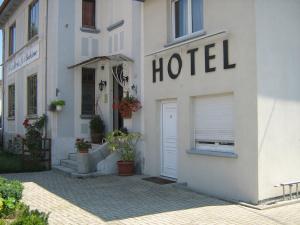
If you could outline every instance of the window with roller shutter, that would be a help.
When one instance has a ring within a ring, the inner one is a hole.
[[[96,11],[96,4],[95,0],[83,0],[82,3],[82,26],[86,28],[88,28],[95,29],[96,25],[95,23]]]
[[[211,96],[195,98],[193,102],[194,110],[194,134],[195,148],[199,150],[226,151],[232,152],[234,149],[234,118],[233,95],[217,95],[215,96]]]

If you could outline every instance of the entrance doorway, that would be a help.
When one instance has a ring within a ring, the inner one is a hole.
[[[161,133],[162,137],[161,138],[161,175],[167,177],[173,178],[177,179],[177,154],[178,156],[177,149],[177,102],[167,102],[162,104],[162,115]]]
[[[117,82],[115,78],[113,80],[113,98],[114,102],[119,102],[122,100],[123,96],[123,87]],[[123,128],[124,122],[122,117],[118,109],[114,109],[113,112],[113,130]],[[123,69],[123,65],[113,66],[113,73],[116,74],[122,74]]]

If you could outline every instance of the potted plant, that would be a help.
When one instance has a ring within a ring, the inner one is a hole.
[[[65,101],[63,100],[55,100],[51,102],[49,108],[50,111],[58,111],[58,112],[62,111],[63,107],[64,105],[65,107]]]
[[[133,96],[129,96],[128,92],[126,96],[127,97],[122,98],[122,99],[119,103],[115,103],[113,106],[113,108],[119,110],[119,111],[121,115],[124,119],[129,119],[132,117],[132,113],[135,112],[136,112],[142,108],[140,101],[135,97]]]
[[[92,147],[90,143],[87,141],[86,141],[83,139],[78,138],[77,140],[76,138],[76,142],[75,145],[79,153],[88,153],[90,148]]]
[[[91,119],[90,124],[90,130],[92,143],[94,143],[101,144],[104,138],[105,126],[104,122],[103,121],[99,115],[96,115]]]
[[[134,174],[134,169],[135,151],[135,147],[141,135],[140,133],[132,133],[124,132],[120,130],[115,130],[107,135],[106,140],[108,144],[108,148],[109,148],[111,152],[119,152],[122,159],[117,162],[119,174],[121,176],[130,176]]]

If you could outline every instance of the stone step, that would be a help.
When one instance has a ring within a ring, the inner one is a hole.
[[[73,161],[77,161],[77,153],[71,153],[68,155],[68,159]]]
[[[77,171],[77,162],[73,160],[65,159],[67,160],[61,160],[61,161],[60,165],[67,168],[73,169],[73,170]]]
[[[76,171],[70,168],[65,167],[57,165],[58,166],[52,166],[52,171],[56,172],[69,177],[72,177],[72,174],[76,173]]]

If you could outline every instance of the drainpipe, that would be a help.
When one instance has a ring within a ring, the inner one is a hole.
[[[2,138],[1,136],[2,142],[3,147],[4,145],[4,114],[4,105],[5,84],[4,68],[5,62],[5,29],[2,28],[2,45],[3,43],[2,50],[2,94],[2,115],[1,119],[2,121]]]
[[[45,114],[47,117],[48,119],[48,112],[47,95],[47,91],[48,75],[47,71],[48,61],[48,28],[48,0],[46,0],[46,19],[45,24],[46,22],[45,40],[45,46],[46,44],[45,51]],[[48,132],[48,128],[47,123],[45,125],[45,138],[47,138]]]

